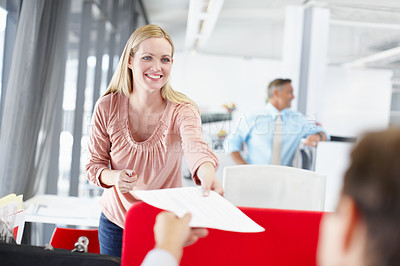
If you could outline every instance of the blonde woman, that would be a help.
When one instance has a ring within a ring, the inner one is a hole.
[[[100,204],[102,212],[99,227],[99,236],[101,253],[116,256],[121,256],[122,236],[126,212],[138,200],[132,192],[137,189],[157,189],[182,187],[181,170],[182,158],[184,154],[195,183],[202,186],[205,197],[211,189],[223,195],[223,190],[215,175],[218,164],[217,158],[202,138],[201,122],[196,104],[186,96],[172,89],[169,82],[173,60],[174,48],[170,35],[157,25],[146,25],[136,30],[130,37],[126,45],[117,68],[106,92],[98,101],[93,115],[89,146],[90,156],[86,169],[88,179],[95,184],[105,188]]]

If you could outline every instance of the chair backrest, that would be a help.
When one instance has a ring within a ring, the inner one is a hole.
[[[300,210],[323,211],[325,202],[325,187],[326,179],[324,175],[311,171],[287,166],[269,165],[238,165],[224,168],[223,180],[224,194],[225,198],[237,206],[283,209]]]
[[[51,238],[50,243],[54,248],[73,250],[77,241],[78,241],[79,237],[83,236],[87,237],[89,241],[88,248],[88,253],[96,253],[100,254],[99,240],[98,235],[98,229],[82,229],[66,228],[56,227]]]
[[[311,266],[316,265],[316,254],[320,222],[323,212],[283,210],[239,207],[243,212],[257,223],[265,228],[265,232],[257,233],[241,233],[210,229],[208,236],[199,240],[193,245],[185,247],[180,265],[196,266],[231,265],[250,265],[255,266],[259,265],[304,266]],[[133,266],[140,265],[146,255],[155,245],[153,228],[156,216],[161,210],[139,201],[133,205],[127,213],[124,232],[122,250],[122,266]]]
[[[315,169],[316,147],[312,147],[304,144],[306,139],[302,139],[302,140],[295,152],[291,165],[294,167],[308,170],[315,171]]]

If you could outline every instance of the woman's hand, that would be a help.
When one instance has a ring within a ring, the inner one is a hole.
[[[197,175],[200,181],[201,181],[201,185],[203,189],[203,195],[208,197],[210,190],[213,190],[221,195],[225,194],[224,193],[222,186],[218,180],[215,174],[215,169],[213,165],[209,162],[208,162],[201,164],[197,171]]]
[[[110,170],[106,169],[102,171],[100,178],[100,182],[104,185],[108,187],[115,186],[122,193],[126,193],[132,191],[135,186],[137,182],[137,176],[134,170],[127,169],[119,170]]]
[[[137,182],[137,176],[135,172],[136,171],[124,169],[126,170],[119,171],[117,179],[118,180],[116,185],[117,187],[117,189],[119,189],[121,193],[126,193],[132,191]]]

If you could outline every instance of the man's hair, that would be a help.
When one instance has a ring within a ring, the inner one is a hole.
[[[267,91],[268,99],[271,99],[273,95],[274,90],[281,90],[282,86],[287,83],[291,83],[291,79],[283,79],[279,78],[270,82],[267,88]]]
[[[377,132],[367,134],[354,149],[351,154],[351,165],[344,176],[343,195],[347,195],[353,198],[359,211],[360,215],[365,222],[367,230],[366,260],[373,265],[385,266],[386,265],[400,265],[400,128]]]

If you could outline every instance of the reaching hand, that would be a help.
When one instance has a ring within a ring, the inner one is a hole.
[[[191,215],[192,214],[188,213],[181,218],[178,218],[175,214],[168,212],[162,212],[157,215],[155,224],[154,229],[156,248],[164,249],[168,251],[176,258],[179,264],[182,254],[182,250],[184,246],[190,245],[194,243],[200,238],[204,237],[208,235],[208,230],[204,228],[195,228],[191,229],[189,225],[191,219]]]
[[[197,172],[198,178],[200,179],[202,188],[203,188],[203,194],[204,196],[208,196],[211,189],[223,196],[224,192],[221,184],[218,180],[215,173],[215,169],[213,165],[211,163],[207,162],[202,164],[199,168]]]

